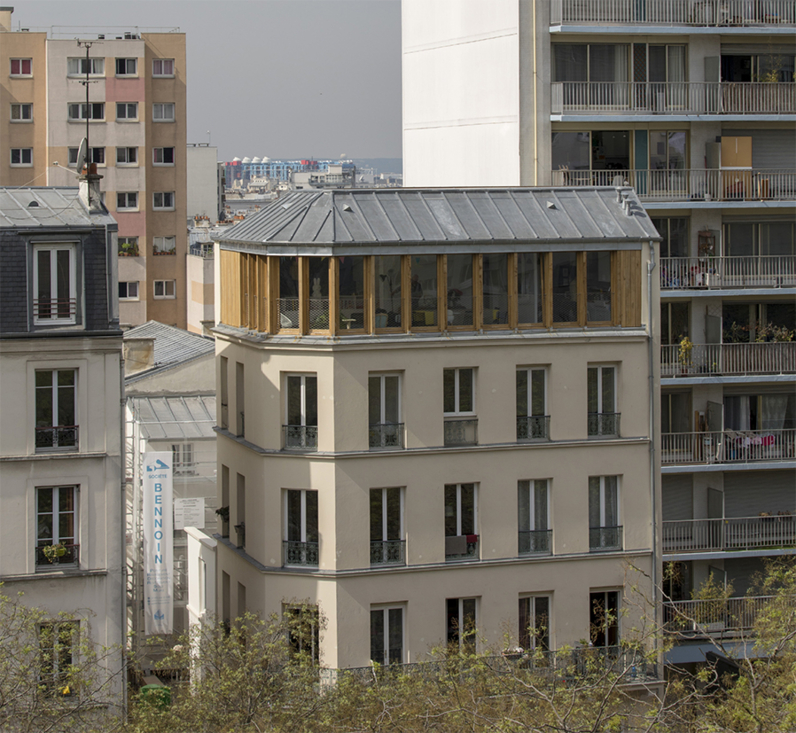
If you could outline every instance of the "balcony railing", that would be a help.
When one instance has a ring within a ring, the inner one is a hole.
[[[588,437],[619,437],[621,413],[588,413]]]
[[[37,450],[76,450],[78,446],[79,429],[78,426],[53,426],[49,427],[35,427],[35,446]]]
[[[708,344],[696,344],[687,352],[682,351],[678,344],[661,346],[661,377],[720,376],[770,374],[796,374],[796,342],[768,342],[763,343]]]
[[[792,0],[767,0],[751,2],[747,0],[696,0],[690,3],[679,0],[598,0],[552,0],[551,13],[551,24],[655,25],[714,26],[744,27],[764,25],[796,25],[796,7]]]
[[[212,243],[205,244],[201,243],[194,243],[189,246],[189,255],[196,256],[206,259],[214,259],[214,247]]]
[[[663,616],[664,628],[671,633],[688,634],[709,634],[748,630],[753,627],[759,615],[775,596],[754,596],[750,597],[734,597],[723,599],[670,601],[663,603]]]
[[[478,559],[478,535],[472,534],[471,535],[445,536],[445,552],[446,560],[473,560]]]
[[[591,527],[589,530],[589,547],[591,552],[609,551],[622,549],[623,531],[623,526]]]
[[[743,431],[727,430],[720,432],[682,433],[666,433],[661,436],[662,465],[680,465],[726,463],[745,463],[765,461],[791,461],[796,459],[796,429],[785,429],[783,430],[753,430]]]
[[[796,82],[690,82],[684,81],[662,82],[633,82],[627,81],[605,82],[565,81],[551,83],[551,114],[587,114],[602,113],[681,115],[751,115],[796,113]]]
[[[796,256],[790,255],[777,256],[691,257],[661,258],[660,267],[661,289],[670,290],[754,288],[767,287],[796,287]]]
[[[402,565],[406,563],[405,550],[405,540],[388,540],[386,541],[371,541],[370,546],[370,559],[371,565]]]
[[[552,553],[552,529],[546,530],[520,530],[518,534],[518,551],[520,555],[538,554],[543,555],[548,555]]]
[[[76,315],[76,299],[33,299],[33,313],[35,321],[54,321],[73,322]]]
[[[456,419],[444,421],[444,446],[457,446],[476,445],[478,441],[477,431],[478,423],[478,419]]]
[[[62,566],[77,566],[79,563],[79,545],[75,544],[59,544],[53,545],[49,542],[36,547],[36,565],[38,570],[45,570]]]
[[[369,447],[373,449],[404,448],[404,423],[385,423],[383,424],[371,424],[369,427]]]
[[[770,200],[791,201],[796,200],[796,169],[752,169],[741,171],[735,170],[697,169],[599,170],[561,169],[552,172],[552,185],[571,186],[632,186],[642,201],[753,201]]]
[[[783,514],[781,515],[716,519],[673,520],[663,522],[663,553],[704,552],[750,550],[778,547],[790,547],[796,545],[796,521],[793,515]]]
[[[283,541],[283,550],[284,554],[283,563],[287,566],[297,566],[318,567],[319,547],[318,542]]]
[[[317,426],[283,425],[283,430],[284,446],[285,450],[305,450],[310,451],[317,450]]]
[[[550,416],[527,416],[525,417],[517,417],[517,441],[530,440],[549,440]]]

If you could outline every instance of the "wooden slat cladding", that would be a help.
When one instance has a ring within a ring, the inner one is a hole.
[[[641,321],[642,281],[641,252],[637,250],[617,252],[618,266],[617,265],[618,281],[616,285],[618,297],[618,324],[625,327],[640,327]]]
[[[235,327],[242,327],[242,322],[240,305],[242,296],[241,292],[240,265],[241,253],[220,249],[220,278],[221,298],[220,319],[222,323]]]

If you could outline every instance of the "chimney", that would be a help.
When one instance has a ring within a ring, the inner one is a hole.
[[[0,6],[0,33],[5,32],[11,32],[11,19],[14,8],[10,6]]]
[[[102,201],[99,182],[104,177],[96,173],[96,164],[92,163],[89,168],[80,175],[78,184],[79,192],[79,196],[83,204],[90,213],[104,213],[104,208]]]
[[[153,367],[154,365],[154,338],[150,337],[125,337],[123,341],[123,354],[125,365],[125,376],[129,376]]]

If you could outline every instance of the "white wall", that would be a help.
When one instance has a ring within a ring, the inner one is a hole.
[[[218,180],[217,147],[188,145],[187,150],[187,216],[206,215],[215,223],[218,216]]]

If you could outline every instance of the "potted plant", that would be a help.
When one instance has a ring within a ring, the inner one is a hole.
[[[692,356],[693,344],[687,336],[684,336],[679,343],[678,360],[681,366],[681,372],[684,373],[692,366]]]
[[[42,551],[45,557],[50,563],[54,563],[58,559],[66,555],[67,549],[64,545],[60,543],[48,545],[43,546]]]

